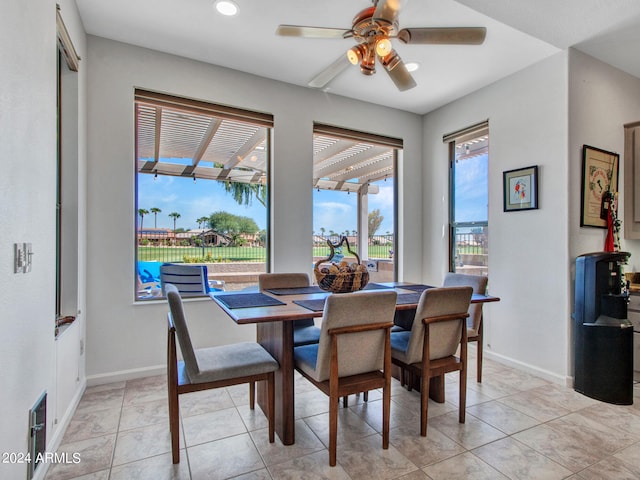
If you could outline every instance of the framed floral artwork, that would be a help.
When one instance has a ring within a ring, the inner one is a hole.
[[[531,167],[522,168],[503,172],[504,208],[504,212],[538,209],[538,166],[529,166]]]
[[[600,228],[607,228],[607,210],[618,189],[619,154],[583,144],[583,158],[580,227],[586,226]]]

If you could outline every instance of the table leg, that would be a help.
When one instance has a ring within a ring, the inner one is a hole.
[[[429,397],[433,400],[438,403],[445,403],[445,375],[430,378]]]
[[[294,376],[293,353],[293,323],[288,321],[257,323],[257,340],[278,362],[280,366],[279,370],[275,372],[275,431],[284,445],[292,445],[295,441],[295,431]],[[266,412],[267,401],[266,388],[266,382],[259,382],[257,390],[257,400],[262,410]]]
[[[437,403],[445,403],[445,378],[443,374],[442,376],[434,377],[430,378],[429,397]],[[420,377],[413,377],[413,381],[411,381],[411,389],[418,391],[420,391]],[[392,376],[398,380],[400,380],[401,371],[399,367],[393,364],[392,369]]]

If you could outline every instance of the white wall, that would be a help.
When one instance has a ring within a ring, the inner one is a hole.
[[[602,251],[604,243],[605,230],[580,226],[580,185],[582,173],[582,146],[585,144],[620,154],[619,183],[620,200],[619,218],[624,218],[624,124],[640,121],[640,79],[625,73],[579,51],[571,49],[569,57],[570,72],[569,79],[569,133],[570,175],[577,194],[571,196],[570,223],[570,255],[572,259],[581,254],[594,251]],[[621,231],[621,249],[632,254],[626,271],[640,271],[640,240],[625,240]]]
[[[448,211],[448,179],[447,147],[442,141],[442,135],[488,119],[490,135],[489,148],[489,293],[501,297],[501,302],[484,306],[486,354],[562,382],[568,374],[566,354],[571,309],[569,303],[568,211],[567,118],[568,95],[567,90],[567,52],[554,56],[426,115],[424,119],[424,160],[423,177],[425,196],[423,205],[425,245],[423,269],[426,282],[439,284],[448,268],[448,240],[447,233]],[[530,211],[503,212],[503,171],[532,166],[539,166],[539,209]]]
[[[0,71],[0,130],[2,134],[0,145],[0,160],[3,172],[0,176],[0,198],[2,225],[0,232],[0,281],[3,339],[0,351],[0,403],[3,409],[0,418],[0,452],[28,452],[28,411],[45,390],[48,394],[47,424],[49,448],[58,434],[60,425],[54,424],[58,411],[70,412],[72,405],[59,405],[56,378],[57,347],[54,338],[55,302],[56,102],[56,2],[51,0],[17,1],[0,2],[0,59],[4,67]],[[34,254],[32,272],[25,274],[14,274],[13,243],[32,242]],[[76,47],[83,54],[83,31],[72,0],[59,1]],[[27,465],[1,463],[0,478],[26,478]],[[84,305],[84,298],[79,298],[79,305]],[[44,469],[40,468],[37,475],[42,476]]]
[[[95,383],[156,371],[164,364],[166,353],[166,303],[134,305],[134,116],[133,89],[139,87],[273,114],[275,120],[272,219],[274,271],[307,270],[311,253],[299,239],[312,238],[312,126],[315,121],[404,139],[404,163],[399,170],[410,173],[400,179],[400,204],[410,206],[400,210],[401,271],[406,280],[421,280],[422,218],[418,206],[421,202],[420,180],[421,162],[421,118],[417,115],[372,105],[112,41],[90,36],[88,42],[88,145],[88,300],[87,367],[89,381]],[[186,307],[198,345],[211,345],[256,338],[254,326],[235,326],[211,300],[189,301]]]

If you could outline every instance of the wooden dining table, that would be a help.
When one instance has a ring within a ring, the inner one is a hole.
[[[256,324],[257,340],[279,363],[280,367],[275,376],[275,430],[284,445],[295,444],[295,406],[294,383],[293,338],[293,325],[292,321],[314,317],[322,317],[323,299],[331,294],[312,286],[299,289],[274,289],[260,292],[256,289],[237,292],[217,292],[209,294],[217,305],[233,320],[238,324]],[[416,310],[420,295],[423,291],[431,286],[405,282],[385,282],[368,285],[363,292],[378,289],[394,289],[398,292],[397,311]],[[430,385],[431,398],[439,402],[444,402],[444,378],[434,378]],[[499,301],[499,297],[486,295],[472,294],[471,303],[483,303]],[[262,409],[266,412],[266,385],[258,385],[257,400]]]

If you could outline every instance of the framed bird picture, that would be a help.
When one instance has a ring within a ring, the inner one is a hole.
[[[530,210],[538,208],[538,166],[529,166],[531,167],[522,168],[503,172],[504,204],[504,211],[507,212],[523,210]]]

